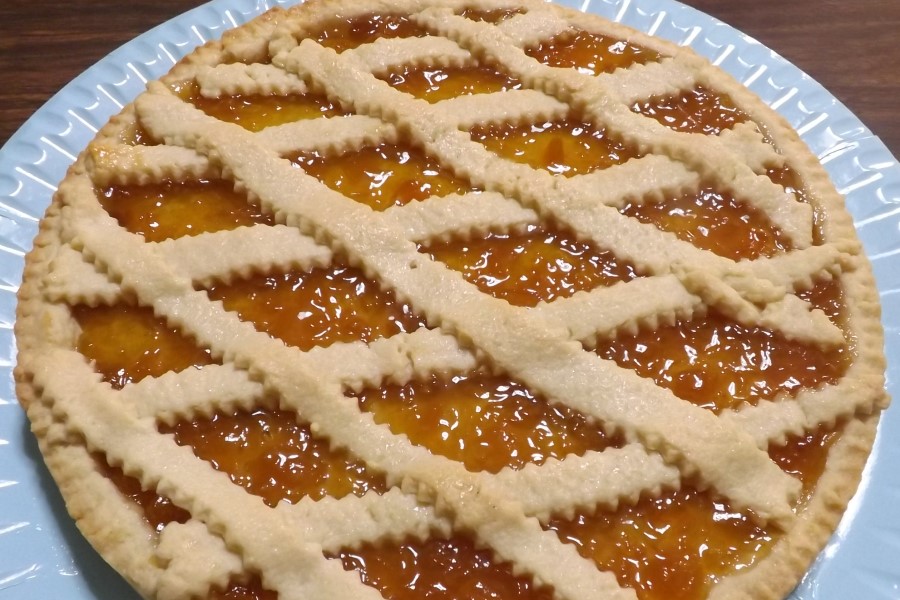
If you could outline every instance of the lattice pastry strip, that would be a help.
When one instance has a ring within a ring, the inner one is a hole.
[[[113,488],[92,466],[95,449],[108,463],[190,513],[185,523],[171,522],[155,542],[132,546],[110,543],[113,562],[135,572],[134,560],[156,561],[152,571],[130,576],[143,592],[162,598],[205,594],[251,572],[280,597],[379,598],[379,594],[327,556],[368,544],[470,532],[480,546],[559,598],[635,598],[635,593],[553,533],[550,521],[600,509],[612,510],[686,486],[702,487],[786,534],[753,574],[726,577],[711,597],[774,596],[800,571],[836,517],[833,506],[845,503],[849,487],[833,482],[854,479],[871,439],[875,418],[853,420],[884,407],[876,294],[857,242],[846,238],[850,223],[813,156],[794,152],[800,143],[741,89],[698,58],[638,35],[660,58],[595,76],[545,65],[527,55],[537,45],[582,28],[621,40],[633,35],[619,26],[592,22],[534,1],[521,8],[486,0],[476,8],[505,14],[495,24],[465,17],[468,3],[408,0],[364,6],[312,4],[291,15],[277,11],[179,68],[188,76],[171,86],[153,85],[86,154],[64,184],[45,224],[57,236],[40,242],[30,271],[43,271],[39,284],[24,285],[25,295],[40,293],[48,302],[23,308],[20,323],[40,323],[47,335],[24,339],[23,352],[44,357],[18,373],[31,417],[52,463],[78,464],[86,484],[67,479],[63,489]],[[504,373],[555,405],[578,410],[594,426],[624,435],[620,446],[489,474],[436,454],[380,423],[350,395],[370,388],[480,370]],[[856,358],[836,382],[713,414],[591,351],[604,340],[702,319],[708,309],[810,347],[843,349],[849,336]],[[288,410],[334,450],[345,450],[385,478],[384,493],[282,503],[271,509],[158,430],[185,420],[257,408]],[[304,352],[256,330],[198,289],[263,273],[322,268],[345,261],[410,306],[432,327],[369,342],[336,343]],[[549,221],[635,265],[637,278],[526,308],[493,298],[421,250],[428,243],[519,232]],[[77,349],[78,329],[65,305],[111,305],[133,299],[205,349],[215,364],[143,379],[116,391],[100,381]],[[97,187],[206,180],[223,179],[277,222],[151,243],[127,232],[99,207]],[[300,152],[333,156],[381,144],[413,144],[480,190],[442,195],[377,212],[353,201],[282,158]],[[792,252],[736,262],[620,213],[625,205],[657,205],[706,185],[730,194],[764,216],[792,242]],[[560,120],[578,113],[613,140],[638,149],[638,156],[602,170],[566,178],[501,158],[470,138],[468,131],[478,126]],[[348,115],[284,123],[252,133],[204,114],[185,101],[187,79],[203,100],[246,95],[300,96],[319,92]],[[750,108],[750,119],[712,136],[675,132],[636,112],[636,103],[698,87],[725,91]],[[381,79],[404,67],[469,68],[479,63],[518,78],[525,88],[453,98],[431,104],[393,89]],[[801,485],[775,464],[765,450],[824,426],[830,430],[849,420],[821,482],[829,492],[793,503]],[[325,21],[373,13],[406,15],[424,37],[380,39],[337,54],[304,37]],[[847,306],[838,324],[799,296],[819,281],[838,278]],[[807,193],[829,216],[813,238],[813,208],[768,178],[767,169],[800,168]],[[120,497],[109,504],[134,530],[142,527],[135,508]],[[133,144],[137,126],[160,145]],[[113,526],[96,534],[102,540],[118,535]]]

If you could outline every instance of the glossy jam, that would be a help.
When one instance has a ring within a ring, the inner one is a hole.
[[[197,95],[191,98],[192,103],[206,113],[223,121],[239,124],[246,129],[256,132],[269,127],[297,121],[342,114],[343,113],[324,97],[311,94],[269,95],[240,95],[211,99]]]
[[[491,93],[521,88],[521,83],[491,67],[431,67],[425,68],[408,66],[400,70],[392,72],[386,77],[386,81],[397,89],[432,103],[451,98],[466,95]]]
[[[496,24],[523,13],[524,9],[481,9],[467,8],[459,14],[464,17],[476,21],[486,22]]]
[[[789,437],[787,442],[784,446],[770,445],[768,452],[773,461],[780,466],[782,470],[800,480],[802,484],[801,494],[796,505],[801,508],[806,505],[811,497],[817,483],[825,468],[829,450],[842,433],[842,426],[835,429],[824,429]]]
[[[766,174],[773,182],[782,186],[786,191],[795,195],[799,202],[809,203],[809,193],[798,173],[788,165],[780,167],[771,167],[766,170]]]
[[[508,124],[481,126],[471,130],[471,136],[474,141],[484,144],[488,149],[502,157],[559,175],[571,176],[590,172],[623,163],[637,155],[621,143],[611,140],[604,131],[595,129],[588,124],[571,121],[555,121],[536,124],[516,125]]]
[[[763,213],[737,200],[729,194],[720,193],[710,188],[703,188],[697,192],[666,200],[662,202],[628,203],[619,210],[622,214],[635,218],[644,223],[652,224],[699,248],[733,260],[771,256],[791,249],[790,240],[773,225]]]
[[[767,554],[773,541],[770,535],[744,515],[733,511],[707,494],[687,488],[679,491],[668,492],[655,499],[643,498],[635,506],[624,506],[615,511],[598,511],[594,514],[581,512],[572,519],[554,519],[547,525],[548,529],[555,531],[562,541],[575,544],[580,554],[596,563],[600,569],[614,572],[620,585],[634,588],[640,600],[699,600],[706,597],[710,585],[720,577],[753,565]]]
[[[380,144],[337,156],[324,156],[317,152],[300,153],[290,156],[290,160],[334,190],[379,211],[394,206],[399,206],[430,197],[475,191],[468,183],[456,177],[436,161],[417,149],[389,144]]]
[[[843,293],[839,284],[835,279],[818,281],[810,288],[796,292],[798,297],[810,303],[813,307],[822,311],[827,315],[832,322],[839,326],[843,326],[846,318],[846,313]]]
[[[357,269],[346,267],[317,268],[309,272],[296,271],[283,274],[259,275],[227,284],[214,285],[207,290],[211,300],[221,300],[227,310],[237,312],[241,319],[253,323],[257,329],[303,350],[339,342],[368,341],[414,330],[425,325],[406,304],[396,303],[391,293],[382,291]]]
[[[155,242],[167,239],[231,229],[258,224],[274,224],[271,216],[262,212],[258,206],[248,201],[245,195],[236,192],[232,183],[225,181],[202,181],[186,183],[164,183],[139,186],[120,186],[105,188],[99,195],[101,206],[128,231],[143,235],[146,241]]]
[[[567,297],[577,292],[632,279],[637,275],[631,266],[617,259],[611,252],[598,250],[591,245],[577,240],[573,236],[530,225],[523,234],[488,234],[483,237],[467,241],[453,241],[433,244],[425,250],[434,258],[461,272],[465,278],[485,292],[519,306],[533,306],[542,301],[547,302],[559,297]]]
[[[351,493],[360,496],[370,490],[381,493],[385,488],[383,478],[366,470],[365,465],[353,459],[342,450],[329,448],[329,443],[312,435],[307,424],[298,423],[294,414],[289,412],[259,409],[252,411],[228,415],[218,414],[209,419],[198,418],[176,424],[173,428],[161,427],[162,433],[172,433],[178,444],[191,447],[197,457],[210,462],[213,467],[228,474],[233,482],[244,487],[248,492],[261,497],[271,507],[283,500],[294,503],[307,496],[315,500],[326,496],[343,497]]]
[[[73,315],[81,329],[77,345],[77,350],[94,363],[95,368],[107,383],[118,389],[147,377],[158,377],[170,371],[180,371],[193,367],[199,368],[212,362],[208,350],[199,347],[189,338],[172,329],[161,319],[155,317],[150,309],[124,305],[94,307],[78,306],[72,308]]]
[[[421,28],[407,16],[398,14],[386,14],[382,15],[370,15],[348,19],[335,19],[324,27],[304,37],[311,37],[323,46],[331,48],[338,52],[372,42],[379,38],[383,39],[424,36],[428,33]]]
[[[251,578],[248,582],[244,583],[232,582],[227,590],[218,590],[214,589],[210,591],[209,600],[278,600],[278,594],[264,588],[259,577],[257,576]]]
[[[471,471],[488,471],[494,473],[506,467],[518,469],[529,463],[541,464],[551,458],[560,459],[569,454],[581,455],[590,450],[601,450],[622,440],[607,438],[598,425],[590,424],[583,415],[564,407],[554,406],[534,396],[525,388],[505,378],[483,375],[456,376],[448,381],[413,382],[404,386],[390,385],[377,390],[365,390],[358,398],[362,409],[373,413],[376,422],[388,424],[394,433],[407,435],[412,443],[425,447],[435,453],[463,463]]]
[[[424,541],[409,539],[402,542],[386,543],[377,546],[365,545],[358,549],[341,551],[336,557],[342,561],[345,569],[359,571],[363,582],[377,589],[389,600],[494,600],[551,600],[553,596],[550,590],[536,586],[529,578],[514,575],[510,565],[495,560],[489,551],[477,549],[472,541],[462,536],[457,536],[450,539],[431,538]]]
[[[296,121],[345,114],[323,96],[312,92],[301,94],[296,93],[284,95],[273,94],[227,95],[213,98],[202,96],[196,83],[177,85],[174,90],[182,99],[192,104],[207,114],[225,122],[235,123],[251,131],[259,131],[267,127],[274,126]]]
[[[172,522],[185,523],[190,517],[190,513],[173,504],[170,499],[157,495],[153,490],[144,490],[139,480],[124,473],[120,468],[110,466],[102,456],[95,456],[95,461],[101,473],[115,485],[119,492],[141,507],[144,518],[150,526],[158,533],[167,525]]]
[[[549,66],[565,68],[574,68],[583,73],[593,75],[612,72],[620,68],[625,68],[631,65],[655,61],[660,58],[659,54],[652,50],[644,48],[626,41],[614,39],[584,31],[575,31],[562,34],[550,40],[525,50],[526,54]]]
[[[762,400],[771,400],[781,393],[791,395],[801,389],[836,383],[846,370],[850,360],[848,348],[825,350],[788,340],[777,333],[757,327],[748,327],[729,320],[712,311],[708,316],[632,336],[622,335],[596,349],[602,358],[615,360],[620,366],[633,369],[641,376],[651,378],[657,385],[670,389],[676,396],[715,412],[735,408],[744,403],[755,404]],[[806,297],[827,304],[841,302],[834,297],[840,291],[835,287],[807,293]]]
[[[717,135],[722,131],[747,120],[747,115],[735,106],[730,98],[702,87],[673,96],[652,99],[642,103],[635,103],[632,108],[636,112],[652,117],[660,123],[676,131],[709,135]]]
[[[155,145],[159,142],[149,134],[144,128],[136,124],[125,126],[118,134],[118,139],[122,144],[134,146],[141,145],[151,146]],[[95,151],[96,147],[90,150]]]

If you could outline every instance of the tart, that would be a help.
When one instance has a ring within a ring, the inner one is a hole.
[[[496,0],[313,1],[289,10],[275,9],[192,53],[104,127],[63,180],[28,256],[17,316],[17,389],[45,458],[80,529],[110,564],[146,598],[565,598],[784,598],[832,533],[858,481],[886,398],[878,294],[842,199],[796,133],[749,91],[691,51],[595,17],[539,2]]]

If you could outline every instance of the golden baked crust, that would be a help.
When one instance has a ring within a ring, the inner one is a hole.
[[[750,569],[722,578],[711,590],[712,598],[782,598],[790,591],[835,527],[869,453],[879,412],[886,405],[878,295],[850,219],[822,168],[783,120],[739,84],[687,50],[593,17],[537,2],[521,2],[522,12],[497,24],[464,18],[462,8],[503,9],[512,3],[409,0],[398,2],[312,2],[287,12],[276,10],[194,53],[105,127],[62,182],[27,261],[17,317],[17,389],[49,466],[86,538],[147,598],[202,597],[248,571],[282,598],[379,598],[379,594],[325,555],[366,542],[462,530],[561,598],[633,598],[634,594],[541,526],[552,516],[595,506],[614,507],[691,481],[783,533],[768,555]],[[576,409],[627,439],[625,446],[492,474],[470,471],[379,426],[344,392],[472,369],[479,365],[504,373],[552,401]],[[821,348],[851,344],[855,358],[839,382],[715,415],[590,352],[598,340],[703,314],[709,307],[746,326],[764,326],[790,339]],[[161,423],[273,403],[298,414],[318,434],[386,476],[387,493],[267,506],[158,430]],[[303,352],[259,331],[209,299],[202,286],[252,273],[327,265],[337,256],[362,271],[426,318],[429,328],[370,342],[338,344]],[[640,268],[644,277],[529,308],[516,307],[481,292],[458,274],[419,251],[419,242],[492,230],[511,231],[534,222],[558,223]],[[153,243],[124,230],[98,203],[96,187],[208,177],[229,178],[278,223]],[[327,187],[280,157],[298,151],[338,152],[402,136],[484,192],[434,198],[377,213]],[[76,349],[79,330],[69,306],[113,303],[129,297],[192,338],[220,363],[111,389]],[[769,258],[734,261],[705,251],[616,210],[627,202],[651,202],[710,182],[766,214],[795,249]],[[473,125],[560,118],[574,109],[588,122],[642,152],[625,164],[568,179],[505,160],[469,138]],[[353,115],[289,123],[253,133],[203,114],[172,90],[194,80],[203,96],[321,92]],[[403,64],[461,65],[473,60],[501,67],[524,83],[523,90],[456,98],[432,105],[398,91],[372,76]],[[573,27],[633,41],[662,55],[663,59],[596,76],[540,64],[521,50]],[[675,132],[630,109],[634,102],[699,86],[729,95],[750,119],[716,136]],[[338,54],[302,37],[323,20],[375,13],[409,15],[430,37],[383,40]],[[764,450],[796,434],[842,425],[812,499],[797,509],[798,481],[781,471]],[[97,465],[94,453],[191,514],[188,522],[168,524],[158,536]],[[847,313],[839,325],[795,295],[820,279],[839,280]],[[802,180],[810,202],[800,202],[763,173],[788,161]],[[133,144],[138,126],[161,144]]]

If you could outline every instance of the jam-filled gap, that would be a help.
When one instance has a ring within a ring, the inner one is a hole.
[[[639,101],[632,105],[632,111],[654,119],[661,124],[675,131],[708,135],[716,135],[737,125],[749,121],[749,116],[737,106],[730,97],[726,94],[699,85],[690,90],[686,90],[674,95],[651,98],[643,102]]]
[[[830,450],[843,434],[847,420],[841,420],[831,426],[823,426],[797,434],[788,435],[784,444],[770,443],[768,447],[768,454],[781,469],[801,482],[801,491],[795,503],[795,511],[800,512],[807,506],[813,495],[818,482],[825,470]]]
[[[541,464],[550,459],[561,460],[571,454],[577,455],[624,445],[621,435],[606,435],[603,425],[568,407],[551,403],[505,375],[493,375],[480,368],[472,373],[436,375],[402,384],[385,383],[379,388],[366,388],[354,394],[362,410],[372,413],[376,423],[387,424],[395,435],[404,434],[414,444],[428,448],[431,452],[462,463],[471,471],[495,473],[505,468],[519,469],[528,464]]]
[[[144,519],[152,530],[158,535],[171,522],[185,523],[192,517],[188,511],[178,506],[168,498],[157,494],[155,490],[145,490],[138,478],[127,475],[121,468],[110,465],[105,455],[95,452],[92,457],[99,472],[116,487],[120,494],[130,500],[139,508]]]
[[[813,285],[809,288],[797,290],[796,295],[801,299],[809,302],[814,309],[820,310],[828,316],[829,320],[845,332],[845,336],[849,336],[850,329],[847,322],[848,314],[842,286],[838,277],[828,276],[813,279]]]
[[[622,164],[631,159],[640,157],[642,153],[624,142],[612,131],[604,127],[599,128],[590,123],[576,110],[562,118],[539,122],[513,122],[477,125],[468,131],[472,140],[481,144],[501,158],[528,165],[535,169],[543,169],[555,175],[571,176],[580,175]]]
[[[765,164],[757,173],[766,176],[773,182],[783,187],[785,191],[794,195],[797,201],[807,204],[812,204],[813,193],[800,171],[787,158],[783,158],[774,164],[770,163]],[[784,150],[780,148],[768,127],[763,122],[755,122],[757,127],[763,138],[764,142],[773,147],[778,154],[785,155]],[[815,224],[814,233],[816,237],[815,245],[820,245],[825,242],[820,240],[820,229],[825,220],[825,216],[819,204],[813,204]]]
[[[490,232],[485,235],[461,236],[448,240],[435,241],[420,245],[420,251],[461,273],[466,280],[475,285],[482,291],[517,306],[534,306],[541,302],[548,302],[601,286],[608,286],[640,276],[639,271],[627,261],[616,257],[612,251],[598,248],[595,244],[579,239],[575,233],[562,226],[541,223],[529,225],[509,231]]]
[[[783,187],[785,191],[794,195],[799,202],[809,204],[809,192],[807,186],[798,172],[790,165],[790,164],[786,163],[776,166],[767,166],[764,173],[771,181]]]
[[[278,600],[278,594],[264,587],[260,575],[255,574],[245,574],[241,577],[232,578],[225,589],[212,588],[209,593],[208,600]]]
[[[788,193],[793,194],[798,202],[811,205],[813,210],[813,222],[812,229],[814,246],[823,245],[826,241],[825,231],[826,215],[824,207],[820,204],[811,202],[812,193],[800,173],[787,162],[782,165],[766,167],[764,174],[774,183],[781,186]]]
[[[480,191],[481,190],[414,144],[404,139],[387,141],[335,154],[313,150],[290,153],[285,158],[332,189],[377,211],[435,197]]]
[[[174,91],[182,99],[208,115],[225,122],[237,124],[252,132],[256,132],[265,128],[302,120],[346,115],[348,113],[331,101],[323,94],[317,91],[295,92],[284,94],[249,91],[245,93],[225,94],[214,97],[202,94],[200,87],[195,81],[181,83]]]
[[[783,394],[794,397],[800,391],[837,383],[843,376],[850,362],[850,349],[846,346],[828,349],[787,339],[779,332],[755,326],[742,325],[713,309],[704,314],[681,320],[672,325],[663,325],[652,331],[642,328],[635,334],[621,333],[612,339],[599,341],[593,349],[598,355],[653,381],[657,385],[670,390],[678,397],[717,413],[738,408],[743,404],[755,405],[761,401],[771,401]],[[820,295],[827,299],[829,292],[824,291]]]
[[[387,13],[385,14],[372,14],[343,17],[339,16],[330,20],[317,29],[303,32],[298,36],[298,42],[309,37],[324,46],[340,52],[373,42],[378,39],[421,37],[428,35],[428,31],[413,20],[410,16],[399,13]]]
[[[484,9],[472,7],[468,7],[457,14],[463,17],[475,21],[487,22],[495,25],[521,14],[525,14],[525,10],[521,7],[488,9]]]
[[[458,531],[447,537],[436,532],[424,541],[411,536],[399,541],[385,541],[363,544],[356,548],[345,548],[327,556],[342,562],[345,570],[358,572],[363,583],[377,589],[387,600],[455,600],[461,598],[472,600],[485,600],[499,598],[514,600],[550,600],[554,597],[552,588],[537,585],[530,577],[514,574],[512,565],[496,558],[490,549],[479,547],[472,537]]]
[[[379,77],[394,88],[432,103],[465,95],[494,93],[522,88],[522,82],[495,66],[472,62],[464,65],[429,66],[408,65],[392,69]]]
[[[236,191],[234,182],[223,179],[200,179],[180,182],[168,180],[155,183],[105,186],[96,190],[96,196],[102,207],[126,230],[141,235],[147,242],[156,242],[256,225],[274,225],[274,218],[244,193]]]
[[[573,517],[554,516],[543,527],[555,532],[563,543],[572,543],[582,556],[592,561],[602,570],[613,572],[621,586],[635,589],[639,600],[702,600],[716,581],[734,572],[748,568],[765,558],[780,532],[760,525],[754,515],[734,510],[709,491],[698,491],[704,487],[687,482],[678,490],[664,490],[657,498],[644,493],[635,504],[622,503],[615,509],[603,507],[577,511]]]
[[[163,141],[151,135],[151,133],[138,122],[134,122],[126,125],[116,136],[117,140],[124,145],[133,146],[157,146]],[[96,152],[98,147],[89,147],[89,151]],[[98,148],[102,152],[102,148]]]
[[[655,226],[660,230],[674,234],[678,239],[690,243],[700,249],[734,260],[768,257],[792,250],[794,246],[787,236],[773,224],[765,213],[730,192],[718,190],[714,182],[703,182],[697,190],[684,192],[674,197],[667,197],[660,201],[654,200],[627,203],[618,210],[621,214]]]
[[[225,283],[215,283],[205,288],[210,300],[222,302],[225,309],[236,313],[241,320],[252,323],[256,329],[304,351],[339,342],[370,341],[403,333],[409,333],[427,325],[408,303],[398,302],[390,290],[384,290],[357,268],[337,263],[328,266],[269,273],[259,273]]]
[[[155,315],[152,309],[128,303],[113,305],[75,305],[70,308],[72,315],[81,330],[76,345],[77,350],[92,362],[94,368],[114,389],[120,389],[132,382],[136,382],[148,377],[158,377],[170,371],[179,372],[191,368],[199,368],[216,362],[209,350],[198,345],[194,340]]]
[[[603,34],[577,29],[571,29],[551,38],[524,49],[527,55],[546,65],[561,68],[573,68],[586,75],[596,75],[613,72],[621,68],[626,68],[635,64],[643,64],[660,60],[661,56],[658,52],[629,41],[617,39]]]
[[[308,424],[288,409],[258,407],[251,410],[214,413],[211,417],[195,416],[170,425],[160,424],[160,432],[172,435],[178,445],[189,446],[197,457],[208,462],[216,469],[229,475],[233,483],[240,485],[272,507],[284,500],[294,504],[305,497],[317,500],[327,496],[338,498],[351,494],[361,496],[369,492],[381,494],[388,489],[383,475],[370,469],[361,461],[342,449],[332,447],[329,441],[313,434]]]

